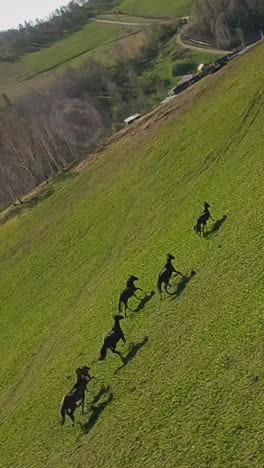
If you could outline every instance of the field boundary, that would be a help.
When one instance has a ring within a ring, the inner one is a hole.
[[[19,83],[22,83],[28,81],[37,77],[52,70],[54,70],[63,65],[64,65],[69,62],[88,53],[88,52],[92,52],[119,41],[137,34],[141,31],[138,30],[131,33],[126,34],[110,41],[106,42],[103,44],[97,47],[90,49],[85,50],[85,51],[75,55],[66,60],[65,60],[43,70],[27,77],[26,79],[19,81]]]

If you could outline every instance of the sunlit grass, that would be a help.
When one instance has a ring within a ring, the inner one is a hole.
[[[263,47],[259,47],[216,75],[206,79],[180,97],[184,106],[165,119],[136,127],[134,132],[111,146],[77,177],[58,181],[50,186],[56,190],[37,206],[26,210],[0,227],[0,286],[1,366],[0,389],[1,427],[1,464],[5,467],[47,467],[83,466],[116,468],[137,467],[260,467],[264,465],[263,446],[264,415],[263,384],[263,120],[262,112]],[[117,310],[118,295],[129,274],[140,277],[139,285],[149,294],[155,287],[157,273],[163,266],[167,251],[176,255],[175,265],[189,278],[192,270],[196,272],[179,296],[168,297],[162,304],[156,294],[139,313],[132,313],[122,325],[128,344],[119,347],[124,356],[138,349],[133,358],[117,372],[122,363],[119,357],[109,354],[105,362],[96,362],[103,337],[111,329],[113,313]],[[93,373],[108,390],[92,408],[92,394],[87,394],[88,403],[84,417],[77,409],[75,430],[68,422],[63,428],[58,424],[60,399],[73,385],[75,367],[86,364],[91,365]],[[219,230],[202,240],[193,233],[193,226],[205,200],[211,204],[213,218],[228,217]]]

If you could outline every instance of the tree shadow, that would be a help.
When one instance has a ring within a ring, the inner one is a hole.
[[[176,290],[169,295],[171,295],[173,300],[179,297],[183,292],[186,288],[188,284],[191,280],[196,274],[196,271],[192,270],[189,276],[184,276],[177,285]]]
[[[109,391],[109,387],[107,388],[102,388],[99,392],[95,397],[92,404],[90,406],[91,413],[87,422],[88,423],[82,424],[80,423],[81,428],[84,434],[88,434],[93,428],[98,420],[101,414],[105,409],[111,403],[113,399],[113,394]],[[102,396],[107,394],[108,395],[106,400],[102,402],[97,406],[93,406],[100,400]]]
[[[132,344],[132,346],[127,355],[125,356],[124,356],[120,353],[118,353],[122,361],[122,365],[116,369],[115,374],[114,372],[115,375],[131,361],[134,359],[138,352],[148,341],[148,337],[145,337],[142,341],[136,344]]]
[[[43,191],[22,202],[21,204],[10,207],[10,208],[4,216],[0,218],[0,225],[4,225],[5,224],[10,220],[19,215],[23,212],[29,209],[33,208],[38,204],[49,198],[55,191],[52,187],[48,189]]]
[[[73,179],[79,175],[80,174],[76,171],[73,171],[68,169],[64,172],[62,172],[56,176],[55,180],[60,181],[64,181],[69,179]]]
[[[134,308],[134,312],[139,312],[144,309],[144,308],[146,305],[152,298],[155,294],[155,293],[154,289],[150,294],[146,294],[144,298],[141,300],[136,308],[135,310]]]
[[[221,228],[222,224],[226,221],[227,217],[227,215],[224,215],[221,219],[217,220],[213,225],[210,230],[209,230],[204,233],[204,237],[206,238],[210,236],[211,234],[215,233]]]
[[[13,218],[21,213],[23,209],[23,205],[18,205],[20,206],[17,206],[10,208],[6,214],[0,218],[0,225],[2,225],[6,224],[9,220],[13,219]]]
[[[41,192],[35,196],[25,201],[24,202],[22,206],[24,208],[33,208],[33,207],[49,198],[51,196],[52,196],[55,191],[54,188],[50,188],[46,190]]]

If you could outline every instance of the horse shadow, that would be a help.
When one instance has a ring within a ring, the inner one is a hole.
[[[120,353],[118,353],[122,361],[122,365],[116,369],[115,374],[114,372],[115,375],[131,361],[133,360],[139,351],[148,341],[148,337],[145,337],[142,341],[136,344],[132,344],[132,346],[127,355],[125,356],[124,356]]]
[[[189,276],[184,276],[177,285],[176,290],[170,294],[172,297],[172,299],[175,299],[179,297],[183,292],[186,288],[188,284],[191,280],[196,274],[196,271],[192,270]]]
[[[150,294],[146,294],[146,296],[141,300],[136,308],[135,310],[134,308],[134,312],[139,312],[144,309],[144,308],[146,305],[152,298],[155,294],[155,293],[154,289]]]
[[[108,386],[106,387],[102,386],[98,393],[94,395],[93,401],[89,404],[91,405],[95,405],[94,404],[98,403],[102,396],[106,395],[106,394],[110,393],[110,387]]]
[[[57,175],[56,180],[59,181],[65,181],[69,179],[73,179],[79,175],[80,174],[76,171],[72,171],[70,167],[63,172]]]
[[[106,388],[102,387],[102,388],[94,398],[94,399],[90,406],[91,413],[87,422],[88,423],[82,424],[80,423],[81,428],[84,434],[88,434],[93,428],[97,422],[101,414],[105,409],[106,407],[110,405],[113,399],[113,394],[109,390],[111,389],[108,387]],[[105,395],[107,395],[107,399],[96,406],[93,406]]]
[[[224,215],[221,219],[217,220],[213,225],[210,230],[209,230],[204,233],[204,237],[206,238],[210,236],[210,235],[215,233],[221,228],[222,224],[226,221],[227,217],[227,215]]]

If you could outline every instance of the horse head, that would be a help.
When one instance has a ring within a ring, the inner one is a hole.
[[[115,321],[119,321],[125,318],[124,317],[124,316],[116,314],[114,316],[113,314],[113,318]]]
[[[84,367],[80,367],[76,369],[76,373],[78,378],[85,378],[85,379],[90,376],[89,375],[90,368],[87,366],[82,366]]]
[[[206,201],[204,204],[204,208],[207,209],[211,207]]]
[[[167,260],[174,260],[175,258],[173,255],[168,253],[166,256]]]
[[[131,275],[128,280],[128,282],[132,282],[140,280],[139,279],[139,278],[133,275]]]

